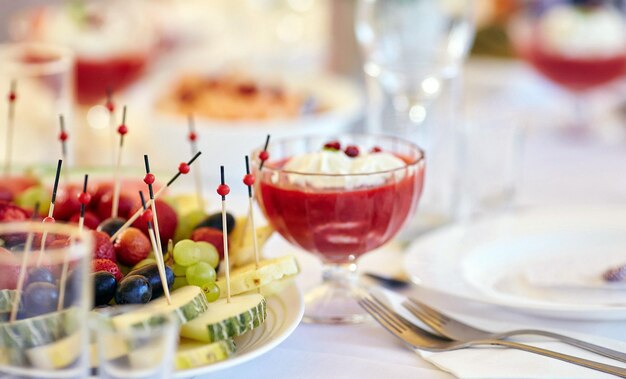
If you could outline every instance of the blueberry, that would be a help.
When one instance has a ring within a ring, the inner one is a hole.
[[[100,271],[93,274],[94,288],[94,295],[95,297],[94,306],[99,306],[108,304],[114,296],[116,292],[117,283],[113,274],[107,271]]]
[[[144,304],[150,301],[152,294],[152,287],[145,277],[138,275],[128,275],[118,285],[115,295],[115,300],[117,304]]]
[[[27,284],[39,282],[50,283],[55,284],[55,279],[50,270],[42,267],[34,268],[28,271],[26,286]]]
[[[138,275],[142,276],[146,278],[150,284],[152,288],[152,299],[155,299],[163,294],[163,289],[159,272],[156,262],[139,268],[130,272],[128,275]],[[175,277],[173,271],[169,266],[165,266],[165,270],[168,287],[170,290],[173,285]]]
[[[27,315],[31,317],[40,315],[56,311],[59,298],[59,292],[55,284],[40,282],[28,284],[23,294],[24,308]]]
[[[210,215],[201,222],[196,225],[195,229],[202,227],[207,227],[216,229],[222,231],[222,213],[216,213],[211,215]],[[235,222],[235,217],[231,214],[227,212],[226,214],[227,226],[227,233],[230,234],[234,230],[236,221]]]
[[[117,217],[119,218],[110,218],[106,219],[99,224],[96,231],[100,231],[104,232],[110,236],[114,235],[124,224],[127,220]]]

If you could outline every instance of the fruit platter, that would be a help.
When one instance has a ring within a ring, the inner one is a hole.
[[[252,358],[272,348],[289,335],[299,323],[303,313],[302,297],[293,280],[300,271],[296,258],[290,255],[269,259],[262,258],[262,248],[274,230],[268,225],[255,226],[253,190],[255,179],[246,156],[242,185],[248,192],[248,212],[242,216],[230,211],[226,200],[231,188],[225,183],[223,166],[215,200],[221,198],[221,211],[209,211],[210,196],[202,190],[201,176],[195,175],[196,193],[173,189],[178,178],[190,172],[200,156],[193,131],[188,136],[194,153],[192,159],[181,163],[169,181],[157,179],[150,167],[148,154],[144,156],[145,174],[137,175],[122,174],[121,165],[124,138],[128,132],[125,108],[122,122],[116,130],[119,137],[118,160],[108,174],[85,175],[82,181],[74,180],[81,168],[63,168],[63,159],[59,159],[54,177],[29,173],[14,174],[15,168],[9,167],[0,181],[0,226],[30,222],[39,225],[33,233],[0,233],[0,265],[3,273],[14,273],[0,281],[0,304],[3,308],[0,328],[6,335],[0,348],[0,365],[17,366],[25,370],[61,370],[77,367],[81,333],[71,333],[73,303],[77,308],[88,307],[88,318],[94,317],[112,307],[132,305],[133,309],[110,318],[110,324],[118,330],[140,331],[151,326],[162,314],[174,318],[179,328],[179,343],[172,360],[177,377],[186,377],[227,367]],[[88,246],[89,268],[82,267],[67,257],[78,242]],[[78,232],[67,237],[46,229],[47,225],[59,227],[72,224]],[[47,263],[56,248],[66,249],[59,269]],[[97,370],[99,357],[96,353],[91,331],[89,366]],[[69,138],[61,118],[59,140],[65,153]],[[36,355],[19,356],[19,362],[13,355],[15,348],[25,348],[38,351]],[[127,347],[117,350],[120,357],[133,350]],[[81,283],[91,286],[90,290],[76,289]],[[72,303],[79,292],[85,301]],[[43,263],[33,263],[36,256],[43,257]],[[71,279],[82,275],[87,279],[81,282]]]

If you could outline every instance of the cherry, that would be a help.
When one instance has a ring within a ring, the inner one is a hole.
[[[252,174],[246,174],[243,179],[244,184],[247,186],[252,186],[255,182],[255,176]]]
[[[324,145],[324,149],[337,150],[337,151],[341,150],[341,145],[339,141],[338,142],[337,140],[328,142]]]
[[[228,185],[224,184],[220,184],[217,189],[217,192],[219,195],[224,197],[230,193],[230,189]]]
[[[190,166],[185,162],[181,162],[178,168],[178,169],[181,174],[187,174],[190,170]]]
[[[155,182],[155,178],[154,174],[150,173],[147,173],[143,179],[146,184],[151,185]]]
[[[353,158],[358,156],[359,154],[359,149],[357,146],[353,145],[350,145],[346,147],[345,151],[344,151],[346,155]]]

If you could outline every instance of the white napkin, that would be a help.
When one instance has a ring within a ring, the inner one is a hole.
[[[510,349],[486,347],[465,349],[450,352],[434,353],[418,350],[417,353],[429,362],[461,379],[589,379],[614,379],[614,376],[557,360],[531,353]],[[551,340],[535,338],[536,339],[525,339],[524,343],[551,350],[620,367],[626,367],[625,364],[561,343]],[[423,325],[407,311],[402,306],[403,296],[382,289],[376,291],[376,296],[386,298],[388,303],[394,307],[396,311],[417,324]],[[586,335],[572,335],[570,332],[570,336],[620,351],[626,351],[626,342],[612,340]],[[477,324],[475,319],[472,323],[464,321],[485,330],[495,329],[488,323]],[[522,326],[512,327],[508,329],[516,329]]]

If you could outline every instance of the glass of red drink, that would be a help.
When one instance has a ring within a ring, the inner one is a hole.
[[[521,57],[531,64],[540,74],[562,88],[573,94],[575,101],[574,118],[573,127],[569,129],[576,134],[587,133],[589,121],[585,109],[585,93],[622,78],[626,75],[626,0],[531,0],[522,2],[520,11],[511,24],[511,32],[514,44]]]
[[[320,258],[324,264],[323,283],[306,294],[305,319],[310,322],[331,323],[355,323],[364,320],[364,314],[354,300],[359,291],[356,262],[360,256],[384,244],[394,237],[415,209],[422,191],[425,164],[423,152],[416,145],[394,137],[375,135],[343,135],[338,137],[318,136],[296,137],[273,141],[268,148],[269,158],[257,173],[256,194],[262,210],[273,227],[289,242]],[[308,168],[294,170],[289,164],[293,159],[306,160],[313,157]],[[347,146],[358,146],[359,156],[348,158],[332,154],[346,155]],[[391,159],[400,164],[392,169],[385,169],[384,159]],[[328,141],[339,142],[340,150],[328,149]],[[257,151],[255,168],[260,165]]]

